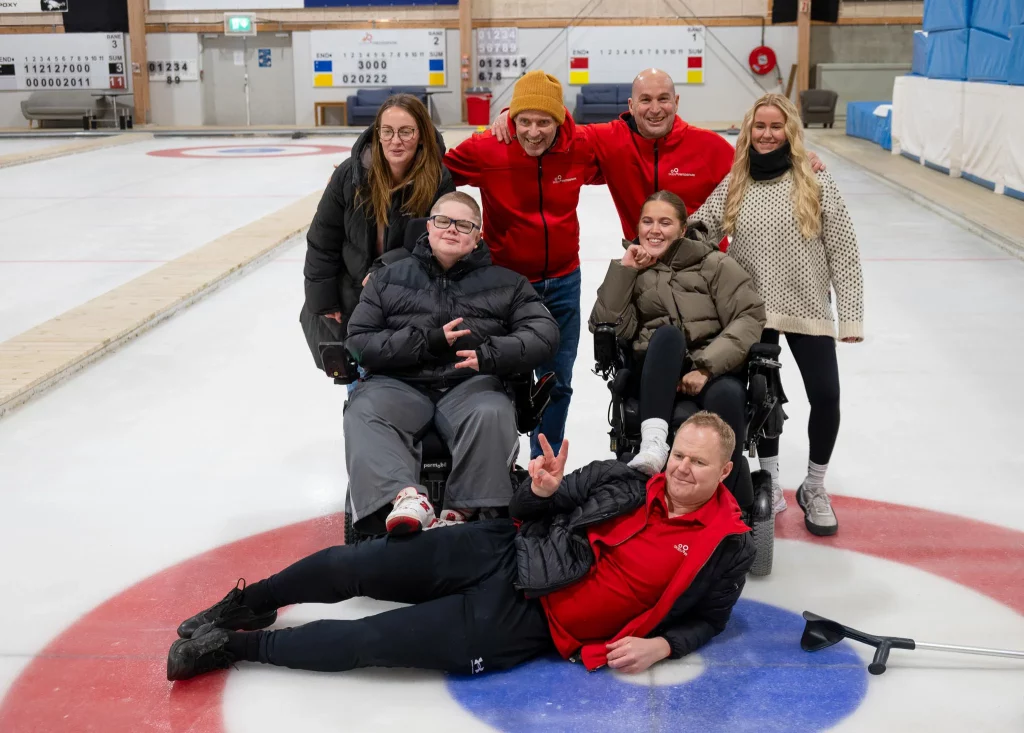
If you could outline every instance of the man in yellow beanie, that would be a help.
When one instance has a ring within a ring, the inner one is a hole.
[[[579,131],[564,105],[562,85],[555,77],[538,70],[527,73],[515,83],[508,122],[517,144],[505,145],[489,131],[471,137],[446,154],[445,162],[456,184],[479,187],[483,204],[483,235],[494,262],[528,278],[559,325],[561,338],[560,347],[553,360],[538,367],[538,375],[552,370],[557,378],[551,401],[531,439],[531,457],[542,455],[537,435],[544,434],[553,446],[561,445],[572,391],[571,380],[580,334],[580,279],[578,202],[581,187],[599,175],[591,145]]]

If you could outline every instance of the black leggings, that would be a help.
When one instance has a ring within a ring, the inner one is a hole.
[[[249,660],[293,668],[320,671],[340,671],[369,666],[423,668],[465,675],[510,667],[554,649],[543,608],[538,600],[529,600],[514,588],[516,569],[513,522],[507,519],[474,522],[422,532],[410,537],[386,538],[322,550],[245,589],[242,602],[259,613],[297,603],[334,603],[360,596],[413,605],[354,620],[322,620],[283,630],[250,632],[261,635],[257,644],[246,643],[246,647],[259,649]]]
[[[686,341],[684,333],[678,327],[668,325],[657,328],[652,337],[643,363],[640,387],[640,419],[660,418],[671,424],[676,401],[681,397],[693,403],[694,407],[718,414],[733,430],[736,437],[736,444],[732,457],[734,469],[724,483],[730,490],[734,488],[743,451],[746,426],[745,406],[746,402],[745,386],[737,377],[726,375],[711,378],[697,396],[680,395],[676,389],[682,376],[686,352]]]
[[[815,336],[802,334],[786,333],[786,339],[802,377],[810,407],[808,430],[810,462],[824,466],[829,463],[837,437],[840,423],[840,387],[835,342],[831,336]],[[764,440],[759,443],[759,454],[764,457],[773,457],[779,454],[779,438],[771,440]],[[779,344],[780,333],[773,329],[763,329],[761,343]]]

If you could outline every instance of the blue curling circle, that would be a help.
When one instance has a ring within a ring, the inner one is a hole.
[[[767,731],[813,731],[829,729],[858,708],[867,692],[866,666],[847,641],[811,655],[798,646],[804,623],[799,614],[751,600],[740,600],[725,631],[699,651],[706,668],[696,679],[677,685],[645,686],[624,682],[606,668],[590,674],[581,666],[548,656],[508,671],[469,677],[449,677],[446,684],[453,699],[478,718],[500,731],[589,733],[599,730],[689,732],[717,731],[763,733]]]

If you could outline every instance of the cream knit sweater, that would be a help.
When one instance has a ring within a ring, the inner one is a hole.
[[[838,338],[863,337],[863,282],[856,234],[844,202],[834,181],[826,170],[817,174],[821,189],[823,227],[819,237],[808,239],[801,235],[794,215],[791,195],[793,174],[788,173],[769,181],[751,181],[744,198],[728,252],[751,276],[755,287],[766,302],[768,327],[783,332],[836,336],[835,315],[832,308],[831,289],[835,290],[839,322]],[[724,236],[722,225],[729,181],[728,175],[688,222],[703,222],[716,242]]]

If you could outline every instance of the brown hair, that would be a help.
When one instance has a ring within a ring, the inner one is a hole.
[[[686,205],[680,197],[671,191],[663,190],[659,190],[651,195],[645,200],[641,210],[641,219],[643,214],[643,210],[648,203],[656,201],[664,202],[670,205],[675,211],[679,219],[682,228],[685,229],[688,216]]]
[[[454,191],[442,196],[435,202],[430,211],[431,214],[436,214],[440,209],[441,205],[449,201],[458,203],[464,205],[472,211],[477,224],[481,224],[481,210],[476,200],[466,193],[458,191]]]
[[[424,105],[416,96],[408,94],[397,94],[388,98],[380,107],[373,124],[371,164],[364,184],[357,193],[357,201],[366,208],[380,230],[388,225],[388,213],[393,195],[408,183],[411,189],[402,208],[402,213],[414,217],[426,215],[442,181],[442,154],[435,135],[435,128]],[[379,136],[382,116],[385,111],[395,107],[401,108],[414,118],[418,132],[418,149],[404,181],[393,181],[389,164],[383,153],[381,141]]]
[[[736,445],[736,436],[731,427],[720,417],[716,414],[703,410],[696,413],[689,418],[680,426],[680,430],[688,425],[699,428],[705,428],[715,432],[719,440],[721,455],[724,462],[728,462],[731,458]]]

